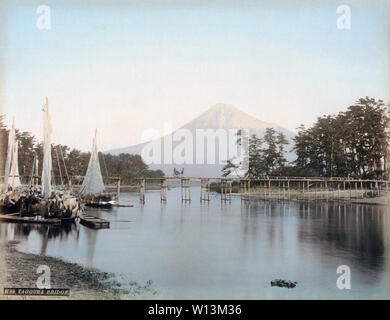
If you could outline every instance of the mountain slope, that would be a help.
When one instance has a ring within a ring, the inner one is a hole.
[[[190,132],[195,141],[196,129],[213,129],[211,130],[223,129],[227,130],[232,129],[240,129],[244,128],[249,129],[250,134],[255,134],[262,136],[267,128],[273,128],[284,133],[290,141],[296,134],[274,123],[268,123],[255,118],[246,113],[239,110],[233,106],[219,103],[215,105],[199,116],[186,124],[169,135],[153,141],[156,144],[160,144],[163,154],[164,146],[164,141],[171,140],[178,133],[184,131]],[[161,159],[165,164],[148,163],[151,169],[162,169],[167,176],[171,176],[174,168],[184,168],[185,176],[219,177],[221,173],[222,163],[225,159],[218,159],[217,164],[190,164],[166,163],[164,155],[160,155]],[[106,153],[117,154],[124,153],[137,154],[141,154],[144,149],[148,144],[148,142],[139,144],[133,146],[106,151]],[[196,149],[196,141],[188,142],[187,140],[186,145],[189,148],[193,148],[194,160],[192,163],[195,163],[196,153],[200,151]],[[182,143],[178,141],[173,140],[172,148],[173,150]],[[219,143],[215,143],[215,153],[217,159],[219,154]],[[291,153],[286,156],[290,160],[294,157]]]

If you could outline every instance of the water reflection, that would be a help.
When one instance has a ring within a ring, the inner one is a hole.
[[[389,252],[389,221],[386,217],[390,211],[388,207],[346,203],[328,202],[305,203],[301,202],[253,201],[243,204],[241,225],[243,234],[249,234],[254,237],[243,237],[242,250],[246,249],[249,240],[256,241],[257,235],[261,234],[263,239],[271,249],[277,243],[282,247],[285,239],[291,242],[296,236],[298,242],[302,245],[308,244],[315,246],[321,256],[338,256],[347,257],[362,268],[367,268],[373,271],[383,271],[388,268]],[[295,220],[289,220],[289,227],[294,229],[293,233],[289,232],[286,234],[287,223],[285,218],[292,215],[300,219],[299,223]]]
[[[232,292],[239,292],[237,297],[260,298],[259,292],[267,292],[269,281],[276,277],[286,276],[303,284],[292,291],[306,297],[311,297],[313,293],[327,288],[330,298],[333,294],[337,265],[348,264],[354,271],[354,286],[360,292],[390,292],[389,265],[390,231],[389,207],[345,203],[325,202],[242,201],[235,197],[231,204],[222,202],[216,197],[205,203],[193,200],[190,204],[180,202],[179,189],[169,191],[167,204],[161,205],[159,193],[149,193],[145,205],[139,205],[137,195],[127,194],[122,201],[135,204],[133,208],[114,208],[108,211],[93,209],[88,213],[111,221],[111,228],[107,230],[94,230],[75,224],[61,226],[39,225],[25,225],[0,223],[0,237],[10,240],[21,240],[20,249],[30,252],[63,257],[69,260],[124,275],[128,278],[143,282],[151,279],[163,288],[170,288],[188,298],[211,297],[211,292],[215,292],[214,298],[231,298]],[[196,189],[192,195],[197,198]],[[202,291],[203,295],[195,295]]]
[[[28,240],[32,233],[38,235],[40,244],[40,249],[39,254],[46,255],[48,243],[53,239],[57,238],[61,241],[66,241],[70,236],[78,239],[79,234],[79,230],[78,226],[74,223],[69,223],[61,225],[28,224],[6,223],[0,223],[0,235],[3,239],[10,240]]]

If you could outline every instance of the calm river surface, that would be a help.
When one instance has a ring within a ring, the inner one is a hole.
[[[137,193],[122,193],[120,203],[133,203],[135,207],[106,210],[88,209],[89,214],[102,217],[111,221],[111,229],[93,230],[77,224],[67,228],[37,225],[0,224],[0,237],[12,240],[20,240],[19,250],[26,252],[60,257],[65,260],[115,273],[123,285],[133,280],[143,285],[149,280],[153,281],[153,288],[158,292],[155,298],[286,299],[351,299],[390,298],[390,207],[341,203],[308,203],[265,201],[242,202],[238,197],[233,199],[231,204],[221,203],[219,196],[213,193],[209,204],[199,204],[199,188],[191,188],[193,200],[191,204],[180,203],[180,187],[168,191],[166,204],[161,206],[159,191],[147,191],[145,206],[139,206]],[[336,285],[337,277],[336,268],[341,265],[348,265],[351,270],[351,290],[339,290]],[[298,281],[298,286],[293,289],[270,287],[270,281],[277,278]]]

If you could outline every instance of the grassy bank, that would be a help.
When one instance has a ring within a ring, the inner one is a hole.
[[[71,292],[70,297],[52,297],[56,299],[130,299],[142,294],[153,294],[157,293],[151,287],[151,281],[143,286],[139,285],[135,282],[130,282],[128,285],[124,286],[115,280],[115,275],[95,269],[87,268],[75,263],[66,262],[57,258],[21,252],[17,250],[17,242],[13,241],[9,241],[3,245],[3,256],[5,256],[3,272],[4,280],[4,287],[31,288],[36,288],[36,282],[39,275],[36,272],[39,265],[46,265],[50,267],[51,273],[51,288],[70,288]],[[15,296],[3,296],[3,286],[1,286],[0,296],[4,299],[20,299],[21,297]],[[42,299],[42,297],[23,297],[28,299],[32,298],[37,299]]]

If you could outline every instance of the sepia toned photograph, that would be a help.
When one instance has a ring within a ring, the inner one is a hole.
[[[0,300],[123,300],[152,301],[141,309],[145,316],[165,316],[169,319],[202,316],[245,316],[242,300],[390,300],[390,0],[272,0],[86,0],[1,0],[0,5]],[[175,303],[176,299],[195,301],[187,307]],[[216,300],[230,303],[205,304]]]

